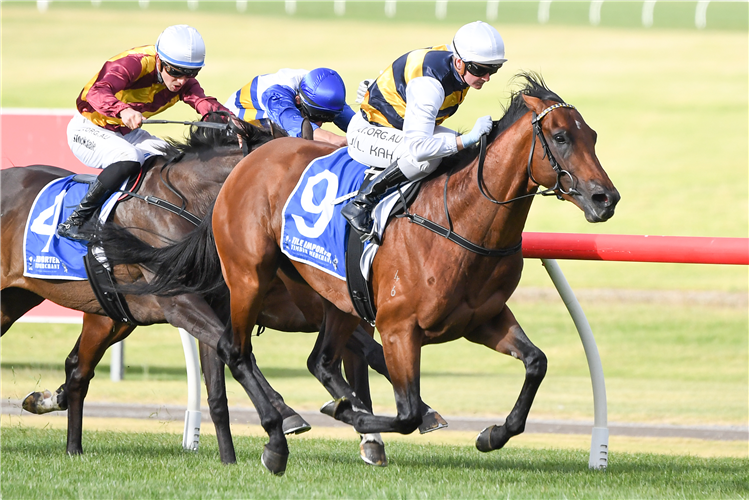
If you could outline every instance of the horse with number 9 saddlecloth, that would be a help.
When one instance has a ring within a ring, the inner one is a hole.
[[[325,299],[324,325],[307,365],[330,393],[339,399],[335,417],[354,426],[358,432],[412,432],[420,425],[420,347],[462,338],[519,359],[525,365],[526,377],[518,399],[503,425],[491,426],[480,433],[475,444],[480,451],[499,450],[513,436],[522,432],[537,389],[546,373],[546,356],[530,341],[506,304],[519,282],[523,264],[520,239],[535,194],[552,194],[579,207],[589,222],[602,222],[612,217],[620,196],[595,155],[596,135],[577,109],[552,92],[538,75],[521,74],[524,85],[513,96],[504,116],[495,123],[482,151],[466,150],[444,160],[440,169],[424,181],[417,196],[404,215],[391,221],[372,264],[370,281],[377,313],[376,318],[395,395],[396,417],[375,415],[365,411],[336,368],[342,347],[360,322],[344,281],[316,267],[285,258],[282,252],[282,209],[311,160],[332,153],[331,146],[287,137],[264,145],[241,161],[226,181],[214,205],[212,221],[206,220],[191,238],[169,248],[167,265],[159,266],[157,256],[148,266],[155,271],[159,293],[211,286],[210,282],[186,281],[170,266],[176,254],[196,256],[190,265],[218,265],[210,259],[218,259],[231,295],[231,342],[246,356],[251,353],[251,335],[263,301],[278,268],[291,267]],[[199,237],[208,238],[214,237],[217,256],[204,247],[196,252]]]

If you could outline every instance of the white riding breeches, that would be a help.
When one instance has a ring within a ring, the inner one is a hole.
[[[152,135],[141,128],[136,129],[125,135],[97,126],[77,112],[69,124],[67,130],[68,145],[75,156],[85,165],[92,168],[102,169],[116,162],[123,161],[137,161],[142,165],[149,156],[163,154],[158,148],[167,144],[164,140]]]
[[[394,128],[374,125],[365,120],[360,113],[356,113],[347,128],[348,152],[353,159],[371,167],[386,168],[397,160],[399,168],[409,180],[417,180],[427,176],[437,168],[443,158],[437,158],[424,161],[418,161],[409,153],[405,141],[405,132]],[[456,134],[453,130],[435,125],[434,134],[450,134],[453,138]]]

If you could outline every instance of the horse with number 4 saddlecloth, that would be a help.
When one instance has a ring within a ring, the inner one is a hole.
[[[43,187],[53,180],[71,175],[69,171],[49,166],[31,166],[2,170],[2,335],[20,317],[45,299],[85,312],[82,333],[65,363],[67,380],[54,394],[49,391],[31,393],[24,402],[24,409],[36,413],[68,409],[67,453],[74,454],[82,453],[82,417],[83,403],[95,368],[110,345],[127,337],[137,325],[105,317],[88,281],[48,280],[24,276],[23,232],[32,202]],[[140,199],[163,200],[181,209],[183,215],[192,213],[194,221],[132,198],[116,207],[113,219],[119,224],[138,229],[139,236],[157,246],[182,238],[194,228],[195,219],[204,216],[227,176],[243,155],[235,134],[217,133],[214,129],[194,128],[184,144],[173,143],[165,156],[146,172],[139,190]],[[223,364],[213,349],[225,327],[216,312],[228,318],[228,311],[220,311],[225,299],[214,301],[212,307],[201,297],[192,296],[166,299],[154,297],[128,297],[129,311],[139,324],[166,322],[185,329],[200,339],[200,351],[212,419],[216,427],[221,458],[224,463],[234,463],[236,459],[229,426],[229,417],[225,393]],[[319,297],[305,285],[295,283],[280,274],[265,301],[264,311],[258,324],[285,331],[318,331],[322,318],[322,306]],[[366,353],[375,366],[384,365],[376,343],[363,331],[359,329],[353,351],[347,350],[347,374],[359,392],[368,397],[367,368],[363,358]],[[283,415],[285,432],[299,432],[309,429],[309,425],[269,386],[253,363],[252,376]],[[252,149],[272,139],[272,134],[243,123],[239,132],[247,149]],[[373,462],[384,461],[384,449],[375,443],[362,450],[362,457]],[[139,269],[131,268],[116,278],[126,283],[143,277]]]
[[[279,139],[257,149],[240,162],[222,187],[211,214],[191,237],[167,248],[143,251],[138,258],[156,277],[147,290],[161,294],[213,288],[220,268],[230,291],[231,329],[225,337],[247,360],[251,354],[251,334],[277,269],[292,266],[307,283],[325,299],[325,323],[307,365],[338,402],[335,417],[354,426],[358,432],[412,432],[420,425],[420,347],[462,338],[519,359],[525,366],[525,380],[517,401],[504,423],[482,430],[475,444],[481,452],[499,449],[513,436],[522,432],[534,398],[546,371],[546,357],[528,338],[506,304],[519,282],[523,264],[520,239],[535,194],[552,194],[579,207],[589,222],[602,222],[612,217],[620,196],[595,155],[596,133],[589,127],[578,110],[549,89],[537,74],[521,74],[524,85],[513,97],[503,117],[496,122],[481,151],[465,150],[445,159],[440,169],[422,183],[418,196],[402,216],[390,222],[371,268],[370,281],[377,313],[376,322],[395,394],[397,417],[381,416],[366,412],[337,369],[341,350],[359,322],[345,282],[313,266],[284,258],[282,251],[282,209],[311,160],[332,153],[328,145],[290,138]],[[268,408],[269,445],[277,454],[285,451],[280,419]],[[179,256],[181,264],[195,271],[190,277],[172,266]]]

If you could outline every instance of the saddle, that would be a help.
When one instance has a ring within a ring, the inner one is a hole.
[[[349,227],[345,258],[347,285],[351,299],[357,314],[372,325],[375,325],[376,310],[372,296],[372,290],[368,279],[362,275],[359,264],[366,245],[360,239],[358,233]],[[388,217],[388,221],[393,218],[405,212],[417,196],[421,185],[421,181],[409,185],[405,190],[397,189],[400,194],[400,198]],[[359,189],[363,189],[369,184],[376,173],[369,173]]]

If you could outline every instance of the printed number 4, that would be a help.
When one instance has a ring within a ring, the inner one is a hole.
[[[304,211],[311,214],[320,214],[319,218],[315,222],[313,226],[308,226],[304,219],[297,215],[292,215],[299,233],[304,236],[310,238],[317,238],[323,233],[332,218],[334,211],[333,201],[335,200],[338,189],[338,178],[331,172],[326,170],[309,178],[301,195],[300,205]],[[326,182],[327,185],[324,197],[317,205],[314,200],[314,189],[320,182]]]
[[[42,251],[45,252],[49,251],[49,247],[53,237],[56,233],[57,226],[55,224],[59,217],[59,215],[66,192],[62,191],[54,200],[54,205],[49,207],[41,212],[32,222],[30,227],[30,231],[37,234],[50,237]]]

